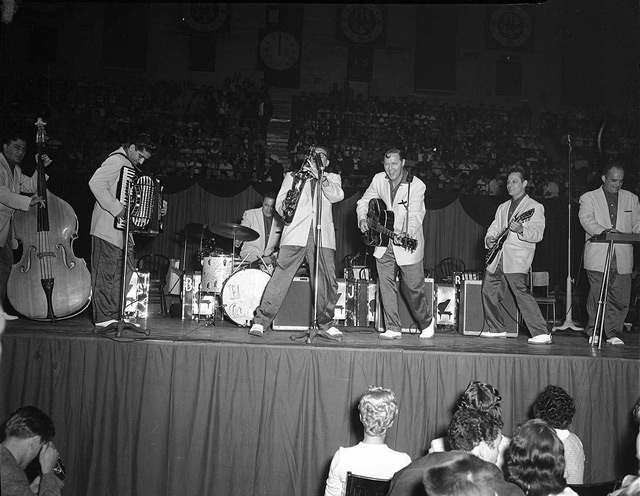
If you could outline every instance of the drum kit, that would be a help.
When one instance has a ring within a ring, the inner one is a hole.
[[[198,258],[202,267],[202,274],[198,297],[197,309],[201,309],[200,300],[203,295],[213,295],[216,309],[207,318],[205,325],[215,324],[216,315],[221,309],[231,321],[241,326],[249,326],[253,318],[267,284],[271,277],[272,268],[263,263],[246,264],[244,260],[240,261],[235,253],[236,242],[256,240],[260,235],[254,230],[236,223],[222,223],[209,227],[203,224],[191,223],[186,225],[180,234],[184,236],[184,245],[182,267],[186,266],[186,254],[187,240],[199,242]],[[232,239],[232,254],[227,254],[215,247],[215,235]]]

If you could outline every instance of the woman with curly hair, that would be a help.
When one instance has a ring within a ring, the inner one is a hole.
[[[360,420],[364,427],[364,440],[356,445],[348,448],[340,447],[333,457],[326,484],[325,496],[340,496],[345,495],[347,472],[351,472],[356,475],[381,479],[391,479],[396,472],[411,463],[411,458],[407,454],[390,449],[385,443],[386,433],[395,420],[398,410],[398,405],[395,395],[391,390],[371,385],[361,398],[359,404]]]
[[[533,419],[520,426],[512,440],[505,454],[505,468],[506,480],[519,486],[527,496],[578,496],[567,484],[563,474],[565,468],[564,447],[555,430],[540,419]]]
[[[504,424],[501,415],[501,397],[498,391],[490,384],[475,380],[472,380],[459,398],[456,411],[461,410],[473,410],[489,414],[498,420],[501,430]],[[448,437],[433,439],[428,453],[447,451],[451,449]],[[510,443],[510,437],[502,436],[498,450],[498,458],[495,464],[501,467],[504,465],[504,453]]]
[[[585,457],[583,445],[577,435],[569,431],[568,427],[572,423],[576,410],[573,398],[560,386],[548,385],[537,398],[533,406],[533,417],[543,420],[550,426],[555,429],[556,433],[564,445],[565,459],[565,469],[564,476],[568,484],[583,484]]]

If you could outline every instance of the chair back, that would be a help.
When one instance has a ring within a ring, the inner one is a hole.
[[[589,484],[570,484],[569,487],[575,491],[579,496],[607,496],[617,488],[620,484],[620,482],[616,480],[611,480],[611,481]]]
[[[540,271],[536,272],[532,271],[530,273],[530,277],[531,291],[535,292],[536,288],[543,288],[543,296],[549,296],[549,280],[550,280],[548,271]]]
[[[453,257],[449,257],[451,258],[446,258],[440,261],[436,269],[436,282],[452,283],[453,279],[454,273],[458,272],[461,273],[465,271],[465,263],[460,259]]]
[[[378,479],[355,475],[350,472],[347,472],[347,479],[345,496],[386,496],[389,489],[391,480]]]
[[[155,254],[149,254],[140,258],[137,263],[137,267],[140,271],[149,273],[151,280],[165,281],[170,265],[170,260],[166,256]]]

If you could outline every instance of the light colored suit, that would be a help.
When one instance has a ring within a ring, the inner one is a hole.
[[[612,226],[604,190],[601,187],[595,190],[584,193],[580,198],[579,220],[585,232],[585,239],[589,240],[591,236],[599,234],[606,229],[614,228],[623,233],[640,233],[640,204],[636,195],[626,190],[619,190],[618,197],[617,219],[616,226]],[[586,270],[603,272],[604,268],[608,244],[586,242],[584,252],[584,266]],[[618,274],[631,274],[633,267],[633,248],[632,244],[615,243],[614,245]]]
[[[418,178],[414,176],[410,188],[410,197],[408,198],[409,190],[409,184],[405,182],[401,183],[392,203],[391,196],[391,188],[385,172],[381,172],[375,175],[371,183],[357,204],[356,209],[359,224],[361,220],[366,219],[370,200],[376,198],[382,199],[390,210],[394,211],[394,232],[399,233],[404,232],[407,221],[407,212],[405,205],[408,199],[409,212],[407,232],[408,236],[417,239],[416,251],[412,252],[400,246],[392,245],[396,263],[401,266],[410,265],[422,261],[424,254],[424,239],[423,222],[426,211],[424,200],[426,185]],[[374,256],[379,259],[385,254],[387,247],[382,245],[374,250]]]
[[[258,257],[267,257],[273,254],[274,250],[278,247],[284,223],[281,217],[276,213],[274,213],[268,241],[265,247],[265,223],[262,208],[257,208],[244,211],[241,224],[258,232],[259,236],[256,240],[243,242],[241,250],[241,257],[248,262],[252,262],[258,259]]]
[[[534,209],[533,216],[527,221],[523,222],[523,233],[509,232],[500,253],[487,268],[487,272],[495,272],[502,257],[502,272],[507,273],[528,273],[535,254],[536,243],[542,240],[544,234],[545,224],[544,208],[540,203],[525,195],[513,214],[512,219],[532,208]],[[508,200],[498,207],[494,220],[487,231],[484,241],[485,248],[489,248],[486,240],[490,237],[497,237],[510,223],[508,218],[509,208],[512,200]]]
[[[37,172],[31,177],[23,176],[20,166],[16,165],[13,172],[12,171],[4,156],[0,152],[0,247],[4,247],[9,237],[12,216],[15,210],[28,211],[30,207],[31,198],[20,194],[21,192],[30,193],[37,193]]]
[[[121,147],[110,155],[95,172],[89,182],[89,186],[96,199],[92,215],[90,234],[106,241],[119,248],[123,248],[124,244],[123,232],[114,228],[114,217],[121,212],[124,205],[117,199],[117,187],[122,167],[133,167],[131,162],[127,159],[125,150]]]
[[[309,231],[312,225],[315,229],[316,206],[315,193],[312,197],[311,188],[311,180],[307,180],[303,188],[295,214],[290,225],[284,226],[279,246],[289,245],[294,246],[307,246]],[[344,194],[341,184],[341,177],[334,173],[326,173],[324,177],[328,180],[322,186],[322,211],[321,215],[322,235],[322,247],[334,250],[336,249],[335,230],[333,221],[332,204],[343,200]],[[290,171],[285,177],[278,194],[275,205],[276,211],[283,217],[282,205],[293,183],[293,176]],[[316,186],[316,193],[319,188]]]

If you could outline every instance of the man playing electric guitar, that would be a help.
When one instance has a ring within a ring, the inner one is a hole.
[[[492,249],[503,231],[509,228],[501,249],[487,267],[482,287],[482,297],[487,331],[479,335],[483,337],[498,338],[507,337],[502,313],[502,302],[508,285],[514,293],[518,307],[532,336],[527,342],[531,344],[551,344],[551,338],[546,323],[539,307],[528,288],[527,278],[535,252],[536,243],[542,240],[545,227],[544,207],[526,194],[527,176],[522,168],[515,168],[510,171],[507,183],[507,190],[512,199],[500,205],[485,237],[485,248]],[[534,210],[529,220],[524,220],[529,217],[528,212]]]
[[[365,233],[371,229],[367,218],[371,199],[379,198],[394,212],[393,237],[389,236],[387,244],[374,249],[385,325],[385,331],[378,336],[383,339],[399,339],[402,335],[401,331],[402,327],[398,309],[398,294],[395,278],[396,268],[400,268],[400,279],[401,289],[421,330],[421,338],[433,338],[435,327],[435,321],[428,306],[423,264],[424,243],[423,222],[426,211],[424,202],[425,184],[418,178],[414,178],[405,168],[405,162],[399,149],[391,149],[384,153],[384,171],[375,175],[371,183],[357,204],[356,211],[360,230]],[[406,240],[416,240],[415,245]]]

